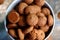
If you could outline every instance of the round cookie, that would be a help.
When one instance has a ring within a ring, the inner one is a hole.
[[[13,10],[8,14],[8,18],[9,22],[13,23],[17,23],[18,22],[20,18],[18,13],[14,10]]]
[[[18,23],[19,26],[25,26],[25,20],[24,16],[20,16],[20,19]]]
[[[42,31],[43,30],[45,32],[47,32],[49,30],[49,26],[47,25],[40,27]]]
[[[33,25],[32,26],[37,24],[38,22],[38,17],[37,16],[33,14],[29,14],[27,17],[27,22],[29,25]]]
[[[44,1],[46,0],[35,0],[36,5],[41,6],[43,6],[45,2]]]
[[[40,7],[36,5],[32,5],[35,7],[36,13],[41,12],[41,7]]]
[[[34,29],[29,33],[30,35],[30,40],[35,40],[37,36],[36,31],[36,29]]]
[[[31,6],[27,6],[26,10],[25,8],[25,13],[28,14],[36,14],[36,13],[41,11],[41,8],[39,6],[35,5],[29,5]]]
[[[12,28],[17,28],[17,24],[8,24],[7,26],[9,29]]]
[[[47,22],[47,18],[44,16],[40,16],[38,20],[38,26],[44,26]]]
[[[24,14],[24,10],[28,5],[25,3],[23,2],[19,4],[18,9],[18,10],[20,14]]]
[[[24,0],[27,4],[31,4],[34,0]]]
[[[50,10],[47,8],[43,8],[42,11],[43,14],[47,16],[48,15],[50,15]]]
[[[40,40],[44,40],[45,36],[45,33],[41,30],[37,30],[37,39]]]
[[[54,21],[52,15],[48,15],[48,25],[51,27],[53,25]]]

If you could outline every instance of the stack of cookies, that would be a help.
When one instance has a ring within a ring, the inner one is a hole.
[[[46,34],[49,30],[49,28],[50,30],[53,25],[54,21],[53,20],[53,15],[52,17],[50,9],[45,6],[44,7],[45,1],[46,0],[23,0],[23,1],[19,3],[19,4],[15,6],[15,8],[10,11],[7,17],[6,22],[7,20],[7,25],[6,25],[8,29],[8,32],[14,39],[19,40],[44,40],[44,38],[48,35]]]

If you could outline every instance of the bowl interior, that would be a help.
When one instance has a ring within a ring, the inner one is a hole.
[[[51,14],[53,17],[54,19],[53,11],[50,6],[49,6],[47,2],[45,2],[45,5],[41,8],[46,7],[49,9],[50,9]],[[49,31],[44,34],[46,34],[45,39],[49,36],[52,30],[54,25],[52,25],[52,27],[48,30]],[[5,23],[4,21],[6,31],[8,32],[8,30],[6,26],[7,25],[9,21],[8,22],[7,16],[5,21]],[[14,4],[14,8],[19,4],[19,3],[15,5]],[[10,13],[11,10],[13,9],[9,10]],[[13,39],[12,36],[11,38]]]
[[[54,17],[52,11],[49,6],[49,4],[48,6],[45,2],[45,4],[42,8],[46,7],[47,8],[50,10],[52,16]],[[53,24],[52,27],[48,30],[49,31],[45,33],[46,35],[45,39],[48,35],[49,35],[53,28]]]

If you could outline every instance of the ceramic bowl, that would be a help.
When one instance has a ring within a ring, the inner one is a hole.
[[[52,33],[54,29],[55,19],[53,10],[51,6],[45,1],[45,5],[43,5],[50,9],[51,15],[53,16],[54,20],[54,24],[53,25],[46,34],[47,34],[44,40],[47,40]],[[12,2],[9,6],[6,13],[7,13],[7,16],[9,12],[20,2],[22,1],[20,0],[16,0]],[[6,31],[8,33],[8,28],[7,30],[6,23],[7,23],[6,18],[4,22]],[[14,40],[14,38],[8,34],[9,35],[12,40]]]

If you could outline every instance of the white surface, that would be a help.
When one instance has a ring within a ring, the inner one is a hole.
[[[60,10],[60,0],[47,0],[47,2],[51,5],[54,10],[55,14],[55,26],[54,30],[52,34],[53,40],[60,40],[60,21],[58,20],[56,15],[58,10]]]
[[[0,5],[0,22],[4,22],[3,21],[6,16],[6,10],[11,2],[13,1],[11,0],[5,0],[3,4]]]

